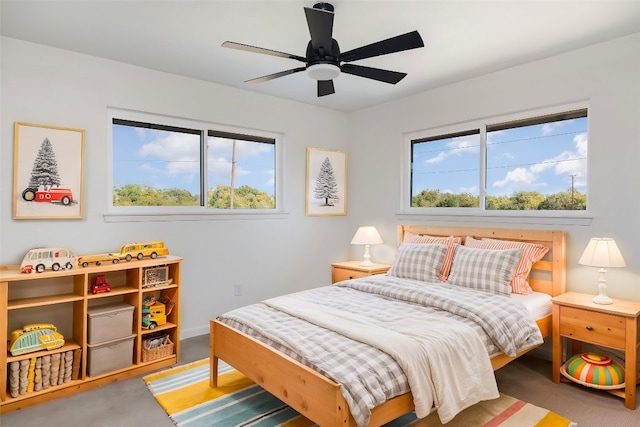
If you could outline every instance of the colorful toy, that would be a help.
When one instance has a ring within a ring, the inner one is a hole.
[[[121,259],[124,259],[129,262],[134,257],[141,261],[146,256],[154,259],[160,256],[165,256],[169,254],[169,250],[165,246],[163,241],[151,241],[153,242],[139,243],[130,243],[122,246],[119,254],[112,254],[117,256]]]
[[[165,311],[165,306],[162,302],[157,302],[153,296],[148,296],[143,299],[142,316],[142,327],[148,329],[153,329],[158,326],[164,325],[167,321]]]
[[[134,258],[141,260],[145,257],[149,257],[154,259],[160,256],[165,256],[169,254],[169,250],[165,246],[163,241],[150,241],[152,242],[136,243],[131,243],[122,245],[119,252],[78,256],[78,262],[82,267],[86,267],[93,263],[98,266],[105,262],[117,263],[121,260],[131,261]]]
[[[61,269],[73,269],[75,266],[77,261],[75,256],[70,250],[62,248],[35,248],[27,252],[22,261],[20,268],[21,272],[26,273],[31,273],[34,271],[40,273],[44,272],[48,268],[57,271]]]
[[[104,262],[109,262],[114,264],[119,262],[120,258],[114,254],[107,253],[103,254],[84,255],[78,257],[78,264],[83,267],[87,267],[91,263],[95,263],[95,265],[100,266]]]
[[[11,335],[9,346],[9,350],[13,356],[31,352],[38,351],[43,349],[50,350],[62,347],[65,343],[64,337],[59,333],[54,325],[50,324],[31,324],[25,326],[20,330],[14,330]]]
[[[106,281],[106,276],[104,275],[100,275],[98,276],[97,276],[94,283],[91,288],[91,293],[95,294],[103,292],[109,292],[111,291],[111,287]]]

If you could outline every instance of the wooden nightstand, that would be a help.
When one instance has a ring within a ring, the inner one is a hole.
[[[572,355],[581,352],[581,342],[607,347],[623,351],[625,358],[625,389],[606,390],[611,393],[625,399],[625,406],[630,409],[635,409],[636,398],[637,364],[637,354],[640,341],[638,333],[640,329],[640,302],[614,300],[613,304],[607,305],[592,303],[593,295],[569,292],[553,298],[553,324],[552,335],[553,343],[552,378],[555,383],[560,383],[563,349],[562,336],[572,340]]]
[[[332,268],[332,283],[334,283],[345,280],[386,273],[390,269],[391,265],[373,263],[373,266],[361,266],[362,261],[348,261],[344,262],[340,262],[331,264]]]

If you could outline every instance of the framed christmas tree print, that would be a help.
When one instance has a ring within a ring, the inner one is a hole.
[[[346,215],[347,197],[346,191],[347,173],[347,154],[341,151],[327,150],[316,148],[307,148],[306,202],[306,216],[315,216]]]
[[[13,219],[73,219],[82,218],[83,184],[83,163],[85,130],[16,122],[14,128],[14,172]]]

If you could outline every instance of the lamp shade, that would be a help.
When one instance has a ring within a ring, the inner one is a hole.
[[[603,268],[614,267],[625,267],[626,264],[618,247],[614,240],[610,238],[592,238],[589,242],[578,262],[579,264]]]
[[[377,230],[374,226],[363,226],[359,227],[350,244],[357,245],[371,245],[382,244],[383,240]]]

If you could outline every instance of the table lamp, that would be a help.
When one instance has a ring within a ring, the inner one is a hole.
[[[610,238],[591,238],[581,257],[578,262],[583,265],[599,267],[598,295],[593,298],[593,302],[599,304],[612,304],[613,300],[606,295],[607,286],[605,276],[606,268],[613,267],[625,267],[626,264],[614,240]]]
[[[357,245],[365,245],[364,259],[360,266],[370,266],[372,265],[370,253],[370,245],[380,244],[384,242],[383,241],[377,230],[374,226],[363,226],[359,227],[350,244]]]

